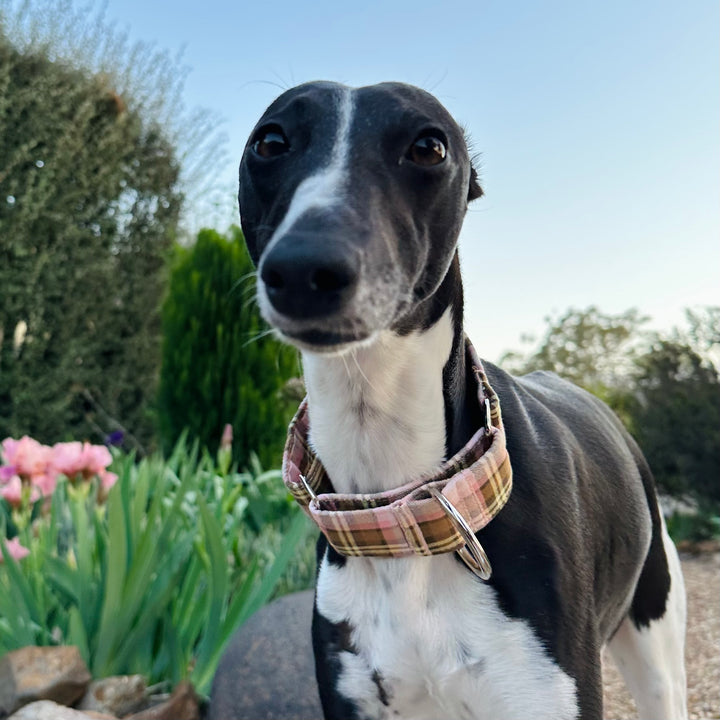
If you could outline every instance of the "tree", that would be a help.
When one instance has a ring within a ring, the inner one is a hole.
[[[647,337],[642,328],[649,318],[640,315],[635,308],[618,315],[603,314],[595,305],[584,310],[570,309],[558,318],[546,317],[547,329],[536,349],[527,354],[516,352],[505,353],[500,363],[512,372],[519,374],[540,370],[551,371],[593,393],[610,405],[626,424],[632,423],[627,408],[631,395],[636,361],[642,352],[643,344]]]
[[[165,258],[176,237],[183,196],[177,125],[166,122],[166,113],[175,111],[183,77],[167,58],[142,46],[131,47],[99,18],[91,23],[67,1],[12,4],[0,0],[0,395],[0,436],[30,434],[47,443],[70,437],[99,439],[122,426],[142,446],[152,442],[154,431],[153,409],[159,366],[160,305],[165,286]]]
[[[670,340],[658,339],[646,354],[638,360],[637,389],[632,413],[634,434],[646,454],[657,483],[665,491],[674,495],[690,495],[700,499],[720,503],[720,384],[716,369],[688,345]]]
[[[638,441],[646,456],[660,488],[674,495],[691,495],[705,502],[720,502],[720,392],[718,369],[714,362],[720,342],[720,308],[711,307],[686,312],[688,330],[675,328],[667,338],[644,331],[642,327],[645,321],[634,309],[616,316],[602,314],[595,306],[583,311],[570,309],[556,321],[548,317],[548,330],[536,350],[525,356],[519,353],[506,353],[505,360],[516,373],[541,369],[553,371],[592,392],[609,404]]]
[[[164,447],[171,448],[185,429],[213,452],[217,448],[225,423],[231,423],[234,432],[233,457],[243,466],[247,466],[251,452],[255,452],[266,467],[279,464],[287,425],[295,408],[283,392],[287,381],[299,371],[297,353],[271,336],[254,303],[254,268],[247,252],[241,230],[234,226],[226,237],[210,229],[201,231],[194,246],[190,248],[176,247],[167,297],[163,307],[163,346],[159,404],[160,426]]]

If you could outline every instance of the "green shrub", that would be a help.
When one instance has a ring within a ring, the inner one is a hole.
[[[0,504],[0,654],[27,644],[77,644],[96,678],[120,673],[142,673],[151,682],[190,678],[201,693],[207,691],[222,650],[236,628],[270,598],[281,580],[287,590],[308,586],[313,575],[308,521],[285,491],[277,472],[236,473],[221,454],[219,464],[181,440],[167,462],[156,454],[136,463],[132,455],[116,455],[112,469],[119,477],[105,504],[99,504],[90,486],[59,482],[46,515],[36,503],[33,523],[20,527],[19,540],[30,553],[16,562],[2,543],[10,525],[10,509],[3,499]],[[301,566],[285,573],[299,551]]]
[[[168,294],[163,307],[163,335],[162,366],[158,406],[160,427],[164,448],[172,447],[184,430],[214,452],[226,423],[231,423],[234,433],[233,456],[244,467],[249,461],[251,451],[256,451],[263,466],[278,466],[288,422],[295,408],[284,397],[282,390],[287,380],[299,371],[296,352],[280,343],[269,335],[254,302],[254,271],[239,228],[232,227],[227,237],[209,229],[201,231],[194,246],[187,248],[178,247],[172,268]]]
[[[685,343],[658,339],[638,362],[636,401],[632,407],[634,433],[648,460],[659,487],[665,492],[677,497],[690,496],[704,503],[720,507],[720,381],[716,368]]]
[[[720,517],[718,513],[718,509],[703,505],[695,514],[681,513],[675,512],[666,519],[668,531],[675,544],[683,541],[696,542],[718,539],[720,538]]]
[[[0,437],[30,433],[42,441],[74,437],[99,439],[122,425],[139,444],[151,443],[154,429],[150,406],[155,397],[159,364],[160,305],[164,289],[164,259],[176,235],[182,198],[177,147],[165,126],[160,124],[157,110],[171,102],[181,76],[157,54],[145,55],[149,67],[164,68],[161,75],[135,66],[141,55],[125,56],[121,39],[100,24],[89,30],[75,24],[77,15],[64,16],[68,3],[31,3],[0,11],[0,314]],[[73,37],[77,52],[62,45]]]

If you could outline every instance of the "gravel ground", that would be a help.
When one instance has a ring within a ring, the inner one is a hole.
[[[708,719],[717,720],[720,716],[720,553],[714,553],[695,556],[685,555],[681,557],[688,602],[688,622],[686,644],[686,667],[688,686],[688,707],[690,720]],[[622,720],[637,718],[635,705],[610,657],[607,653],[603,663],[603,671],[606,720]]]

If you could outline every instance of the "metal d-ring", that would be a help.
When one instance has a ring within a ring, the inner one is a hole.
[[[465,542],[465,545],[458,550],[458,554],[468,567],[479,577],[483,580],[489,580],[492,573],[492,568],[489,560],[481,544],[464,518],[442,492],[436,488],[428,488],[429,493],[438,501]]]

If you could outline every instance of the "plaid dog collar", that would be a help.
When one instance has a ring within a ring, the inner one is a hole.
[[[466,337],[467,360],[473,368],[478,384],[478,400],[486,409],[486,426],[479,429],[458,453],[443,463],[435,475],[417,479],[390,491],[368,494],[337,494],[322,464],[309,446],[308,437],[309,426],[307,400],[303,401],[289,427],[283,462],[283,479],[292,495],[339,553],[348,556],[401,557],[415,555],[425,556],[456,551],[477,574],[487,580],[491,569],[483,550],[474,535],[496,516],[508,500],[512,487],[512,470],[507,450],[498,397],[489,384],[474,348]]]

